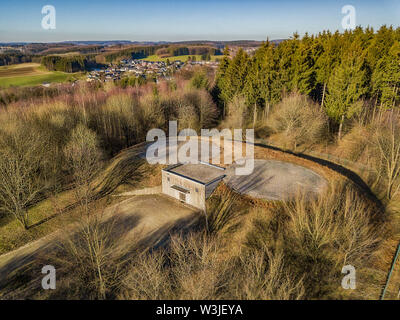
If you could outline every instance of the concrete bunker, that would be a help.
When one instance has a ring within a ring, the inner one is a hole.
[[[198,164],[178,164],[172,165],[162,170],[162,192],[167,195],[172,197],[182,202],[202,210],[206,210],[206,200],[212,193],[225,176],[225,168],[220,167],[212,164],[202,162]]]

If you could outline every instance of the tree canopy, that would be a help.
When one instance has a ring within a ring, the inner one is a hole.
[[[258,109],[279,102],[284,94],[295,91],[307,95],[322,105],[333,122],[340,124],[344,118],[351,116],[360,106],[357,102],[364,100],[371,100],[377,105],[387,108],[395,108],[399,101],[400,71],[400,28],[383,26],[375,32],[372,28],[364,28],[359,27],[352,31],[347,31],[343,33],[325,31],[313,36],[306,34],[302,38],[296,33],[289,39],[281,42],[277,45],[267,41],[251,56],[247,55],[243,50],[239,50],[234,57],[229,56],[229,51],[225,50],[218,69],[215,91],[220,99],[227,105],[236,96],[245,97],[247,105],[252,108],[256,105]]]

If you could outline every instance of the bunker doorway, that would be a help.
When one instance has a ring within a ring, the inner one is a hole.
[[[186,194],[184,193],[180,193],[179,196],[180,201],[187,203],[186,202]]]

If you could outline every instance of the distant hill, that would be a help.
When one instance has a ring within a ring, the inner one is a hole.
[[[156,55],[162,58],[185,55],[221,55],[224,47],[229,46],[235,53],[239,48],[243,48],[248,52],[254,52],[262,43],[262,41],[250,40],[218,41],[203,40],[189,41],[177,41],[173,42],[163,41],[137,41],[123,40],[93,41],[90,40],[86,41],[72,41],[41,43],[28,43],[22,42],[4,43],[0,43],[0,65],[8,65],[29,62],[41,62],[43,57],[52,56],[50,66],[55,64],[54,59],[60,60],[61,56],[71,64],[71,56],[81,56],[74,58],[77,65],[82,65],[83,61],[91,61],[90,66],[94,63],[99,63],[103,64],[116,62],[122,59],[130,58],[141,59],[152,55]],[[277,44],[284,40],[279,39],[270,41]],[[66,71],[64,67],[56,71]],[[49,70],[53,70],[52,66]]]
[[[214,45],[223,46],[227,45],[244,46],[255,46],[260,45],[263,41],[251,40],[244,40],[222,41],[203,40],[173,41],[139,41],[121,40],[117,40],[95,41],[89,40],[87,41],[73,41],[51,42],[46,43],[24,42],[6,42],[0,43],[0,46],[15,46],[36,45],[40,46],[47,45],[56,46],[75,45],[79,46],[96,45],[108,46],[117,45],[151,45],[174,44],[193,44]],[[275,40],[270,40],[271,42],[278,43],[286,39],[277,39]]]

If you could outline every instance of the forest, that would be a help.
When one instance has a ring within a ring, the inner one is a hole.
[[[118,62],[123,59],[139,59],[144,58],[150,55],[154,54],[158,47],[156,46],[146,46],[142,47],[137,47],[126,49],[120,50],[110,53],[105,54],[105,58],[106,62],[110,63],[113,62]]]
[[[21,63],[32,62],[33,55],[27,55],[20,53],[3,53],[5,54],[0,54],[0,66],[7,65],[17,64]]]
[[[152,46],[137,47],[126,49],[120,50],[115,52],[109,53],[104,54],[106,62],[118,62],[122,59],[143,59],[151,55],[157,55],[161,57],[168,57],[184,55],[201,55],[206,54],[215,55],[219,55],[221,54],[220,50],[210,46],[194,45],[190,46],[168,45],[158,45]]]
[[[267,41],[256,52],[254,57],[250,57],[241,49],[233,59],[226,57],[222,60],[218,75],[215,94],[225,105],[235,97],[242,96],[251,110],[246,110],[247,114],[261,112],[280,101],[284,95],[290,92],[296,92],[309,97],[320,104],[329,117],[332,130],[337,132],[340,140],[343,125],[346,121],[358,115],[368,108],[374,111],[393,109],[399,104],[400,69],[400,29],[395,30],[391,27],[382,26],[376,33],[371,27],[363,29],[359,27],[352,32],[339,33],[323,32],[315,36],[306,35],[301,39],[298,34],[294,34],[292,38],[275,45]]]
[[[162,48],[157,50],[156,53],[158,56],[163,57],[177,56],[186,55],[222,55],[222,52],[218,49],[214,48],[210,46],[175,46],[173,45],[166,48]]]
[[[84,71],[100,66],[96,61],[95,55],[78,55],[69,57],[67,56],[54,56],[50,55],[48,56],[44,56],[41,60],[42,65],[44,65],[48,70],[53,71],[59,71],[71,73],[82,71]]]

